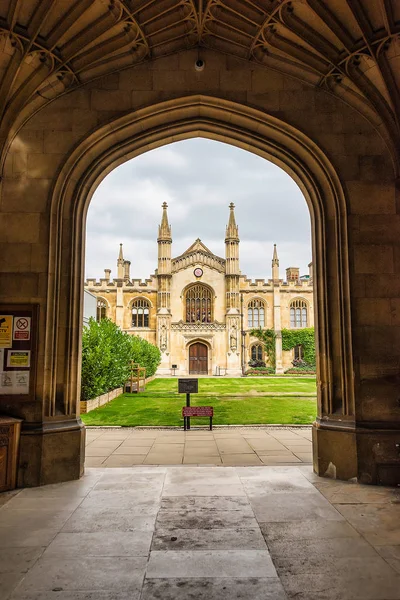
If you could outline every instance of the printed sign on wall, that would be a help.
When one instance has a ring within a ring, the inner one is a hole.
[[[4,315],[0,314],[0,348],[12,348],[12,338],[13,316],[11,315]]]
[[[0,373],[0,394],[4,394],[17,395],[23,394],[24,395],[29,393],[29,389],[30,375],[28,371],[16,371],[12,372],[4,372]]]
[[[0,402],[6,396],[12,396],[17,401],[19,396],[21,400],[27,400],[34,395],[36,364],[37,330],[38,305],[23,304],[0,305]]]
[[[31,321],[31,317],[17,317],[14,319],[13,334],[13,340],[30,340]]]
[[[7,350],[7,366],[10,367],[17,368],[30,367],[30,351],[12,350]]]

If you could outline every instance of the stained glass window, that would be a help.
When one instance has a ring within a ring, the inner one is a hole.
[[[192,323],[200,322],[205,323],[212,323],[212,294],[209,288],[201,284],[195,285],[189,288],[186,293],[186,323]]]

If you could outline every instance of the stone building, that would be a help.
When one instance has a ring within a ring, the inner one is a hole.
[[[2,314],[10,318],[22,312],[32,318],[30,384],[26,394],[0,394],[0,413],[23,419],[18,472],[18,484],[28,486],[78,478],[84,470],[84,429],[79,417],[81,332],[83,316],[84,237],[87,209],[98,184],[116,166],[149,150],[179,140],[200,137],[222,141],[254,153],[282,167],[299,185],[310,209],[314,260],[314,314],[318,353],[318,415],[313,427],[315,473],[370,483],[398,483],[400,479],[399,431],[400,331],[400,15],[397,1],[301,0],[282,1],[232,0],[199,2],[192,0],[118,0],[112,3],[101,0],[5,0],[0,5],[2,32],[0,82],[0,298]],[[159,292],[165,303],[168,291]]]
[[[110,279],[111,269],[105,269],[105,276],[99,281],[87,278],[84,288],[97,296],[97,319],[108,317],[127,332],[142,337],[160,348],[162,359],[158,373],[183,375],[192,374],[218,374],[239,375],[251,359],[268,361],[262,345],[258,339],[250,335],[251,330],[258,327],[272,329],[276,332],[276,372],[281,373],[291,365],[293,358],[302,356],[301,346],[282,353],[281,329],[310,327],[314,326],[312,266],[310,262],[310,274],[300,277],[299,268],[286,268],[286,281],[280,278],[278,253],[275,245],[273,253],[271,278],[251,280],[241,273],[239,263],[239,236],[232,202],[225,237],[225,258],[216,256],[198,239],[181,255],[173,258],[171,228],[168,221],[167,205],[165,202],[158,234],[158,267],[155,274],[143,282],[130,276],[130,261],[124,259],[121,243],[117,264],[117,278]]]

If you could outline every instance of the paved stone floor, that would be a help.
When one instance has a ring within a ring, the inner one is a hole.
[[[114,469],[90,468],[80,481],[24,490],[0,496],[0,600],[289,600],[400,600],[400,493],[393,489],[371,487],[316,478],[309,465],[282,467],[202,467],[182,466],[141,466]]]
[[[138,465],[167,465],[178,464],[244,466],[307,464],[312,463],[311,427],[286,428],[266,427],[236,427],[232,428],[217,428],[212,431],[193,429],[187,432],[182,430],[121,428],[111,429],[87,428],[86,467],[120,467]]]

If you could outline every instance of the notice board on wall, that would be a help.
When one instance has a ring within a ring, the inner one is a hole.
[[[34,396],[36,372],[38,305],[22,305],[16,304],[0,305],[0,396],[20,397],[22,399],[29,399]]]

